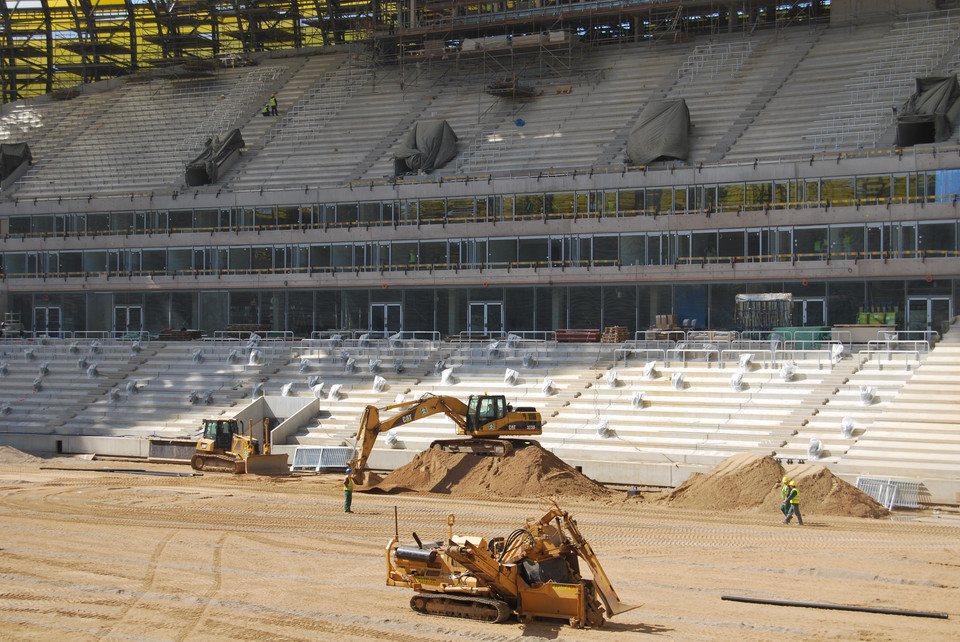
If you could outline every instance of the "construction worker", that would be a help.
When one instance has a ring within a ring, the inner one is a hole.
[[[269,104],[271,111],[272,116],[278,116],[278,105],[277,100],[275,94],[271,94],[270,101],[269,99]]]
[[[346,475],[343,481],[343,487],[345,496],[344,507],[344,511],[347,513],[352,513],[351,507],[352,499],[352,494],[354,486],[354,482],[351,476],[351,469],[347,468],[346,471]]]
[[[268,104],[263,107],[262,111],[262,115],[265,117],[269,117],[270,115],[270,105]]]
[[[800,502],[799,497],[799,492],[794,481],[790,481],[789,486],[790,490],[788,495],[787,500],[790,505],[784,524],[789,523],[792,517],[796,515],[798,525],[802,526],[803,524],[802,518],[799,507]]]
[[[782,479],[781,498],[781,511],[785,518],[789,511],[789,505],[788,498],[790,490],[790,485],[789,487],[790,479],[785,475]]]

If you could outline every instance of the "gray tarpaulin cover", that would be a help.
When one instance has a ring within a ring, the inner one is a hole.
[[[406,137],[403,143],[394,154],[395,166],[395,176],[421,170],[428,172],[440,167],[456,156],[458,138],[446,120],[424,120],[416,122]]]
[[[213,183],[218,180],[219,167],[234,151],[243,147],[244,143],[239,129],[233,129],[228,133],[206,141],[203,151],[194,159],[186,165],[185,178],[187,184],[193,186]]]
[[[4,143],[0,145],[0,180],[7,178],[12,173],[24,162],[32,161],[32,157],[28,143]]]
[[[684,99],[677,100],[651,101],[642,111],[636,123],[629,133],[624,161],[629,164],[645,165],[657,160],[673,159],[684,160],[688,157],[690,121],[689,111]]]
[[[925,143],[940,142],[948,139],[960,118],[960,90],[956,76],[916,78],[916,91],[900,111],[897,121],[897,145],[908,146]]]

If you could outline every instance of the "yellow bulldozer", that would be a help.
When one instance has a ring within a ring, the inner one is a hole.
[[[448,515],[449,534],[447,540],[425,543],[413,532],[415,543],[401,545],[398,534],[387,544],[387,585],[411,588],[415,592],[410,601],[411,608],[419,613],[502,623],[514,617],[524,622],[537,618],[566,620],[575,628],[603,626],[605,619],[638,607],[622,603],[589,544],[583,537],[574,519],[552,501],[552,507],[540,518],[529,518],[524,525],[505,537],[457,536],[453,535],[454,515]],[[581,575],[580,561],[588,566],[592,579]]]
[[[253,437],[253,419],[249,423],[249,430],[244,434],[242,421],[234,418],[220,418],[216,419],[204,419],[202,423],[202,434],[197,443],[196,451],[191,460],[192,469],[207,472],[225,472],[238,474],[279,475],[290,473],[286,454],[271,454],[269,434],[269,419],[263,419],[263,442]]]

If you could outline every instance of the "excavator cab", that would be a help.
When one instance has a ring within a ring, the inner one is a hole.
[[[479,431],[483,424],[501,419],[506,416],[508,411],[505,396],[501,395],[481,395],[469,397],[466,419],[466,430],[471,433]]]

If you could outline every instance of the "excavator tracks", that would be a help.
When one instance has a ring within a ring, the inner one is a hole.
[[[228,456],[215,454],[195,454],[191,459],[191,465],[193,469],[205,472],[221,472],[239,474],[245,472],[245,462],[241,459],[236,459]]]
[[[437,594],[417,593],[410,599],[410,605],[413,610],[420,613],[439,616],[463,618],[496,623],[504,622],[512,616],[512,610],[508,604],[500,600],[490,598],[465,596],[446,594]]]
[[[465,453],[502,457],[507,456],[516,450],[524,448],[530,445],[533,441],[520,439],[469,438],[465,439],[451,439],[437,440],[431,443],[430,448],[454,454]]]

